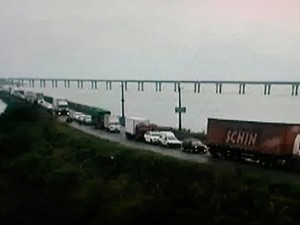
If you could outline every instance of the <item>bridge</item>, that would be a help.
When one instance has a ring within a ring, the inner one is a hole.
[[[112,83],[119,83],[125,91],[129,88],[126,86],[130,83],[136,84],[138,91],[144,91],[144,83],[151,83],[154,85],[155,91],[160,92],[162,91],[163,84],[174,84],[174,91],[178,92],[180,88],[180,84],[191,84],[193,87],[195,93],[201,93],[201,86],[209,84],[215,85],[215,94],[222,94],[223,86],[226,85],[237,85],[237,94],[244,95],[246,92],[246,86],[253,85],[257,85],[262,87],[264,91],[264,95],[271,95],[271,87],[278,85],[287,85],[291,87],[291,96],[299,96],[299,89],[300,81],[296,82],[282,81],[233,81],[221,80],[217,81],[209,80],[147,80],[117,79],[113,80],[107,79],[74,79],[52,78],[0,78],[0,83],[13,84],[23,86],[26,84],[30,87],[34,87],[38,85],[43,88],[47,87],[49,85],[53,88],[57,88],[59,83],[63,83],[65,88],[70,88],[71,83],[76,83],[78,88],[80,89],[84,88],[84,84],[88,83],[92,89],[98,89],[98,84],[104,83],[107,91],[112,89]]]
[[[107,91],[112,89],[112,84],[115,83],[121,84],[121,112],[122,114],[121,119],[123,126],[125,121],[125,97],[124,93],[128,88],[128,83],[134,83],[136,86],[138,91],[144,91],[144,84],[149,83],[153,84],[156,92],[161,92],[162,90],[163,84],[174,84],[174,92],[178,92],[178,107],[175,107],[175,111],[178,115],[179,131],[182,127],[182,113],[186,113],[186,108],[182,106],[181,101],[181,84],[191,84],[193,87],[195,93],[201,93],[201,86],[206,85],[215,85],[215,94],[222,94],[223,86],[226,85],[237,85],[237,93],[240,95],[244,95],[246,92],[246,86],[253,85],[257,85],[262,87],[264,91],[264,95],[271,95],[271,87],[277,85],[283,85],[291,87],[291,96],[299,96],[299,89],[300,81],[296,82],[280,81],[231,81],[221,80],[217,81],[209,80],[134,80],[118,79],[114,80],[108,79],[74,79],[52,78],[0,78],[0,86],[6,84],[16,85],[21,86],[27,85],[33,89],[37,84],[42,88],[46,88],[48,84],[53,88],[57,88],[59,83],[63,83],[65,88],[70,88],[72,83],[77,84],[77,89],[83,89],[85,83],[88,83],[92,89],[98,89],[98,84],[104,83]]]

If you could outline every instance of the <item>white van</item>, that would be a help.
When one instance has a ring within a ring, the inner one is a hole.
[[[173,132],[167,131],[164,131],[160,132],[160,138],[159,140],[161,145],[165,147],[168,147],[181,148],[182,142],[177,139]]]

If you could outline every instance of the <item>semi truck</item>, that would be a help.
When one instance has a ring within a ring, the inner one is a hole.
[[[66,116],[70,115],[68,103],[67,99],[63,98],[53,98],[53,104],[52,102],[53,108],[53,112],[57,115],[61,116],[62,115],[66,115]]]
[[[25,91],[24,96],[26,101],[32,103],[34,103],[36,98],[36,96],[34,92],[32,91]]]
[[[144,118],[132,117],[126,117],[125,120],[125,134],[128,139],[140,140],[144,140],[144,134],[148,131],[153,130],[153,128],[151,127],[149,119]]]
[[[104,115],[104,127],[105,127],[107,131],[111,132],[120,133],[120,130],[121,126],[119,121],[119,117],[108,114]]]
[[[276,164],[281,165],[292,163],[299,160],[300,152],[300,124],[274,123],[248,121],[228,120],[209,118],[207,130],[208,144],[210,154],[214,157],[231,158],[240,160],[250,159],[255,161],[264,165],[272,165]]]

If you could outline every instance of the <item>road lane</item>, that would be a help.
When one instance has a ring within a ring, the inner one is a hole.
[[[81,131],[103,139],[112,141],[123,145],[129,147],[141,150],[150,151],[164,155],[169,156],[180,159],[198,162],[199,163],[207,163],[209,159],[209,155],[207,154],[204,155],[200,154],[185,153],[177,149],[169,149],[158,146],[147,144],[142,142],[138,142],[126,139],[126,137],[123,129],[122,128],[121,133],[110,133],[103,130],[93,129],[95,128],[91,126],[81,125],[76,122],[73,122],[69,124],[69,125],[74,128]],[[58,119],[62,122],[65,122],[66,117],[61,117]]]

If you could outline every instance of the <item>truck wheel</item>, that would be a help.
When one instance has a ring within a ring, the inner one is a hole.
[[[219,156],[216,151],[215,149],[210,149],[209,152],[212,158],[218,158]]]

